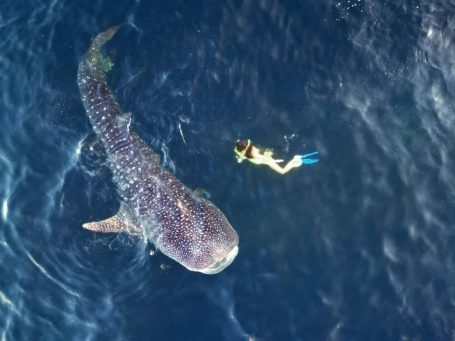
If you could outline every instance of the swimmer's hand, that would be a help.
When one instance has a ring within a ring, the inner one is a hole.
[[[263,152],[262,157],[263,159],[268,161],[270,162],[281,163],[285,161],[281,159],[273,159],[273,151],[269,149],[267,149]]]

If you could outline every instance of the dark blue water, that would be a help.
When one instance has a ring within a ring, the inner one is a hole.
[[[455,340],[455,146],[454,142],[455,48],[455,2],[443,0],[413,1],[343,0],[275,1],[121,1],[5,0],[0,3],[0,205],[0,340]],[[124,110],[133,112],[133,126],[148,143],[165,157],[166,163],[189,188],[204,188],[240,234],[240,252],[233,264],[216,276],[192,273],[139,240],[123,235],[100,235],[81,229],[83,223],[114,215],[119,203],[101,145],[94,135],[80,101],[76,80],[77,65],[93,37],[107,27],[124,22],[128,23],[105,48],[115,64],[109,80]],[[234,141],[241,136],[273,149],[284,158],[318,149],[322,161],[282,176],[250,164],[237,164],[232,151]]]

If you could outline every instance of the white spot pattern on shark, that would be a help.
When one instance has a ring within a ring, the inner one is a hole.
[[[238,251],[238,235],[221,211],[206,199],[195,195],[172,174],[160,166],[160,159],[131,128],[131,114],[122,111],[107,83],[103,65],[104,60],[99,49],[113,36],[120,26],[115,26],[98,35],[93,41],[85,57],[80,63],[78,73],[78,83],[83,103],[95,133],[99,135],[108,155],[108,163],[122,200],[121,208],[115,216],[102,221],[84,224],[85,228],[99,232],[125,232],[145,235],[162,252],[190,270],[211,274],[221,271],[233,261]]]

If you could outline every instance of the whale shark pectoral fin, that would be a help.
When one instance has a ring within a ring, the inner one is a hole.
[[[211,198],[211,194],[207,191],[201,188],[197,188],[193,190],[193,192],[197,198],[201,198],[209,200]]]
[[[124,112],[117,116],[116,117],[116,122],[119,127],[126,128],[128,132],[129,131],[130,131],[131,122],[132,114],[131,112]]]
[[[112,217],[101,221],[87,223],[83,224],[83,228],[89,230],[96,232],[107,233],[118,233],[125,232],[125,227],[123,221],[119,219],[118,219],[117,215]]]
[[[125,208],[121,207],[118,213],[111,217],[101,221],[91,222],[83,224],[83,228],[89,230],[96,232],[103,233],[127,233],[133,235],[142,235],[141,229],[136,226],[129,218],[127,214]]]

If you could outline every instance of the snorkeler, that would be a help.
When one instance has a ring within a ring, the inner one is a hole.
[[[273,158],[273,153],[270,149],[261,150],[251,144],[251,140],[237,140],[234,150],[238,162],[240,163],[245,160],[247,160],[258,165],[266,165],[275,171],[281,174],[285,174],[292,169],[299,167],[303,164],[312,164],[318,162],[319,159],[310,157],[318,154],[318,152],[314,152],[302,155],[295,155],[283,168],[278,164],[284,161],[284,160]]]

